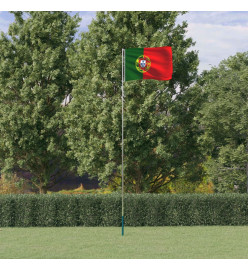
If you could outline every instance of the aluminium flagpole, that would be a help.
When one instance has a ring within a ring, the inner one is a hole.
[[[122,49],[122,237],[124,234],[124,90],[125,72],[124,61],[125,53],[125,49]]]

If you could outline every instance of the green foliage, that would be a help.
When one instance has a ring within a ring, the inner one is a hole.
[[[245,194],[211,194],[207,195],[201,194],[180,195],[176,194],[125,194],[125,224],[128,226],[173,226],[212,225],[248,225],[248,196]],[[121,226],[121,196],[118,192],[113,194],[75,195],[0,195],[0,227],[24,227],[37,226],[41,227],[58,226]]]
[[[25,193],[25,191],[28,186],[25,180],[19,177],[15,174],[2,174],[0,178],[0,194],[20,194]]]
[[[9,26],[8,34],[1,33],[0,42],[0,131],[0,158],[2,171],[7,171],[17,168],[31,172],[33,176],[33,184],[42,192],[46,192],[47,188],[57,180],[57,174],[68,167],[69,161],[66,157],[66,139],[63,135],[64,123],[61,114],[62,108],[61,104],[66,94],[71,93],[70,74],[67,52],[73,40],[79,20],[77,16],[72,17],[65,12],[27,12],[24,17],[23,12],[13,12],[15,16],[15,22]]]
[[[176,26],[176,19],[180,12],[98,12],[96,18],[89,26],[89,32],[82,33],[81,38],[70,52],[70,63],[73,68],[73,83],[72,101],[66,109],[65,117],[67,126],[66,132],[71,150],[69,156],[76,159],[79,174],[88,173],[92,176],[97,176],[103,184],[113,180],[121,171],[121,80],[122,48],[172,46],[173,56],[173,78],[169,81],[141,80],[125,83],[125,112],[124,120],[125,132],[124,136],[125,154],[125,189],[132,192],[155,192],[167,183],[167,176],[172,180],[181,172],[184,163],[187,161],[193,171],[200,158],[196,140],[198,129],[192,121],[198,106],[194,91],[198,90],[189,88],[196,78],[198,62],[197,52],[190,50],[194,43],[191,38],[185,38],[187,26],[186,22]]]
[[[121,224],[121,198],[120,194],[116,193],[115,195],[114,193],[112,194],[100,195],[102,200],[100,207],[102,222],[99,224],[102,226],[120,226]]]
[[[101,226],[102,222],[102,214],[100,210],[103,197],[102,197],[98,195],[84,195],[76,198],[78,198],[78,204],[79,224],[81,226]]]
[[[195,193],[205,193],[210,194],[214,193],[214,187],[212,182],[204,176],[203,180],[199,181],[192,181],[194,182],[184,179],[180,178],[170,183],[169,182],[168,188],[169,192],[174,194]]]
[[[83,194],[109,194],[113,192],[113,190],[112,189],[108,187],[106,188],[88,189],[84,189],[82,183],[78,188],[70,190],[61,190],[57,192],[55,192],[57,194],[66,194],[70,195]],[[54,192],[51,191],[46,192],[49,194],[53,194]]]
[[[198,120],[204,131],[200,139],[205,150],[206,155],[210,157],[205,164],[210,178],[214,183],[217,192],[246,192],[247,171],[248,157],[248,109],[247,105],[248,95],[247,89],[248,79],[248,52],[243,53],[238,53],[234,56],[230,57],[226,60],[222,61],[218,67],[214,67],[210,71],[203,74],[200,85],[205,100],[198,116]]]

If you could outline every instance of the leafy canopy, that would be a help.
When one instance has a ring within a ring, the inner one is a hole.
[[[215,183],[216,190],[220,192],[228,192],[236,190],[242,192],[246,191],[248,155],[248,93],[247,89],[248,81],[248,52],[244,53],[239,53],[221,62],[219,66],[213,68],[202,77],[202,90],[205,97],[205,101],[199,115],[198,119],[204,130],[204,134],[201,137],[201,141],[205,149],[205,153],[210,156],[207,164],[209,176]]]
[[[93,176],[97,176],[103,183],[110,182],[117,185],[120,181],[121,163],[121,82],[122,48],[172,46],[174,70],[172,81],[160,81],[150,80],[125,82],[125,89],[124,135],[125,167],[125,189],[136,192],[155,192],[179,174],[180,170],[184,167],[195,162],[197,155],[196,139],[192,122],[196,106],[192,99],[189,87],[194,81],[197,73],[198,59],[197,53],[189,49],[194,44],[191,38],[184,38],[187,26],[186,21],[179,25],[175,24],[177,16],[181,15],[181,12],[98,12],[96,18],[89,26],[89,32],[83,33],[70,54],[70,63],[73,68],[73,90],[72,94],[73,99],[66,111],[67,136],[70,149],[69,156],[76,159],[78,171],[81,175],[86,172]]]
[[[26,12],[24,17],[24,12],[13,12],[15,16],[15,22],[9,26],[8,34],[1,33],[0,44],[0,128],[1,163],[3,170],[7,171],[14,168],[29,171],[33,176],[33,183],[42,191],[55,182],[57,173],[67,167],[68,161],[66,157],[66,139],[63,135],[64,124],[61,115],[61,104],[66,94],[71,91],[70,74],[67,52],[72,43],[79,20],[77,16],[72,17],[65,12]]]

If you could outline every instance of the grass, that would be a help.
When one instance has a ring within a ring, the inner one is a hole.
[[[125,236],[121,237],[121,228],[115,227],[62,227],[38,228],[34,227],[30,228],[0,228],[0,259],[85,259],[96,259],[100,258],[105,259],[119,258],[128,259],[192,259],[248,259],[248,226],[196,226],[194,227],[125,227]]]

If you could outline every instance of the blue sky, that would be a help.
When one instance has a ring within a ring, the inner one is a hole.
[[[188,30],[186,36],[192,37],[196,44],[193,48],[199,52],[200,65],[199,68],[199,73],[205,69],[209,70],[213,66],[218,65],[220,61],[239,52],[243,52],[248,51],[248,11],[225,11],[221,12],[215,11],[191,11],[184,15],[177,18],[178,24],[184,20],[188,21]],[[79,28],[79,32],[88,30],[88,26],[93,18],[95,17],[96,11],[80,11],[79,14],[82,18],[82,20]],[[14,21],[14,16],[8,12],[0,11],[0,31],[6,32],[10,23]],[[71,14],[77,13],[74,10]]]

